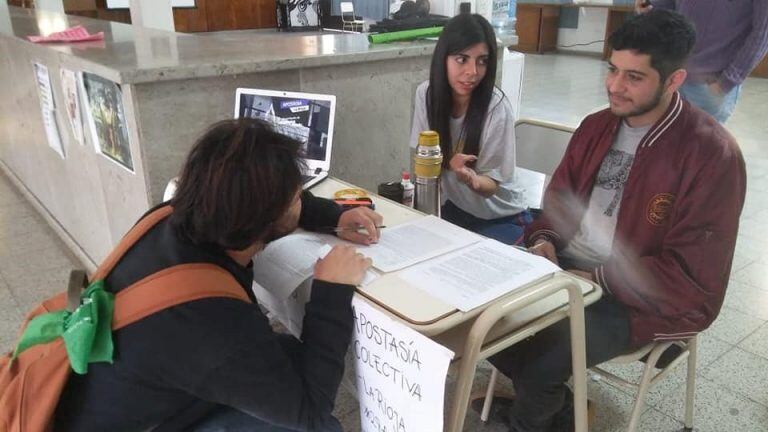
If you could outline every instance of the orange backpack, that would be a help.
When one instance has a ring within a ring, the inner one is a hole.
[[[71,370],[64,343],[60,337],[52,342],[33,346],[23,351],[11,362],[11,353],[0,357],[0,432],[39,432],[51,430],[54,412]],[[228,297],[250,302],[248,296],[232,275],[222,268],[212,264],[183,264],[165,269],[149,276],[120,291],[115,297],[112,330],[117,330],[154,313],[176,305],[198,299],[212,297]],[[164,206],[152,212],[136,224],[125,236],[92,276],[91,281],[105,279],[124,254],[150,229],[174,210],[169,206]],[[41,314],[75,307],[79,304],[80,294],[84,281],[73,285],[74,276],[70,278],[70,290],[44,301],[29,313],[22,327],[22,333],[31,319]]]

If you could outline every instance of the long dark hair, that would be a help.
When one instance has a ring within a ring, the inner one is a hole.
[[[300,158],[300,142],[273,131],[270,124],[260,120],[244,118],[222,121],[215,124],[200,138],[191,151],[181,174],[177,191],[170,204],[175,208],[169,220],[179,235],[197,244],[214,245],[226,250],[243,250],[268,235],[274,222],[287,211],[301,185],[301,171],[303,162]]]
[[[447,168],[453,153],[450,129],[450,118],[453,107],[452,91],[447,77],[446,60],[449,55],[454,55],[477,43],[486,43],[488,47],[488,62],[485,76],[473,91],[462,128],[464,143],[463,152],[467,154],[478,155],[483,123],[493,95],[497,64],[497,47],[495,34],[489,22],[478,14],[460,14],[448,21],[444,27],[434,50],[430,71],[430,80],[426,98],[429,127],[440,134],[440,144],[443,155],[443,166]]]

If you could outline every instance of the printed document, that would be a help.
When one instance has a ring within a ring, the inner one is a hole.
[[[253,291],[260,304],[267,308],[293,335],[299,338],[301,334],[305,304],[309,301],[311,294],[311,280],[317,260],[323,258],[332,249],[331,244],[337,244],[342,241],[331,235],[303,232],[299,232],[282,238],[269,244],[266,248],[255,256],[253,269],[254,275]],[[380,276],[369,268],[361,285],[367,285]]]
[[[254,257],[254,265],[253,269],[255,281],[283,300],[291,296],[298,286],[313,274],[315,262],[319,259],[321,249],[329,241],[333,240],[322,235],[302,232],[289,235],[271,243]]]
[[[483,237],[434,216],[427,216],[413,221],[382,230],[378,243],[370,246],[360,246],[358,251],[372,259],[374,267],[383,272],[392,272],[475,243],[483,239]]]
[[[412,267],[402,272],[401,277],[414,285],[462,311],[468,311],[513,291],[529,283],[561,270],[556,265],[544,258],[520,250],[491,239],[487,239],[471,246]]]

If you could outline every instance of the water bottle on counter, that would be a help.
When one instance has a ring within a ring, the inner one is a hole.
[[[492,17],[491,22],[497,36],[504,41],[506,36],[512,36],[516,34],[515,28],[516,20],[516,0],[494,0],[493,3]]]

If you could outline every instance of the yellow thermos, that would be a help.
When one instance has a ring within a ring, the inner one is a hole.
[[[438,132],[428,130],[420,133],[416,153],[414,157],[415,184],[414,205],[416,209],[425,213],[440,216],[440,180],[441,168],[443,159],[441,151]]]

